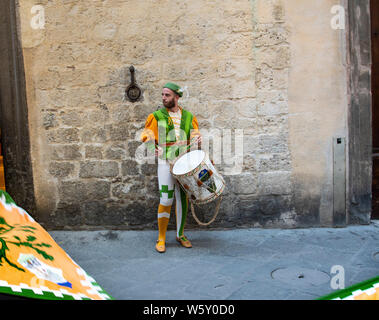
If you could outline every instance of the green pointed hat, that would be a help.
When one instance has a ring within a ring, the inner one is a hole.
[[[169,82],[165,84],[163,88],[167,88],[173,91],[181,97],[183,96],[183,92],[181,88],[181,87],[174,83]]]

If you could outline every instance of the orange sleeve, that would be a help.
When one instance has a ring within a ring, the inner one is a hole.
[[[141,135],[141,138],[142,142],[153,142],[156,144],[158,141],[158,125],[156,120],[153,114],[150,114],[146,120],[145,125],[145,127]]]
[[[193,115],[192,125],[193,129],[191,131],[190,139],[192,139],[197,136],[201,135],[199,129],[198,121],[196,117],[194,116]]]

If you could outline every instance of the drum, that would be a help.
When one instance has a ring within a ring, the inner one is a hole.
[[[178,181],[186,192],[192,203],[197,204],[204,204],[212,201],[221,195],[225,187],[225,181],[214,166],[207,153],[202,150],[194,150],[178,157],[171,165],[171,173]]]

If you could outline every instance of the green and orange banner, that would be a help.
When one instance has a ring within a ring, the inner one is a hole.
[[[356,284],[345,289],[339,290],[335,292],[320,298],[317,300],[379,300],[379,276],[374,278],[373,278],[360,283]]]
[[[53,239],[45,229],[38,223],[24,210],[15,203],[9,194],[0,189],[0,294],[15,295],[30,298],[60,300],[108,300],[112,298],[77,264],[69,256]]]

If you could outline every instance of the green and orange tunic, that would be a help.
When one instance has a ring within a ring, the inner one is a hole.
[[[179,106],[180,111],[181,111],[180,130],[175,130],[175,123],[167,108],[164,107],[150,114],[145,123],[145,128],[141,136],[141,140],[146,143],[148,149],[152,151],[158,146],[163,149],[163,159],[172,160],[185,151],[196,136],[200,135],[197,118],[192,113]]]

